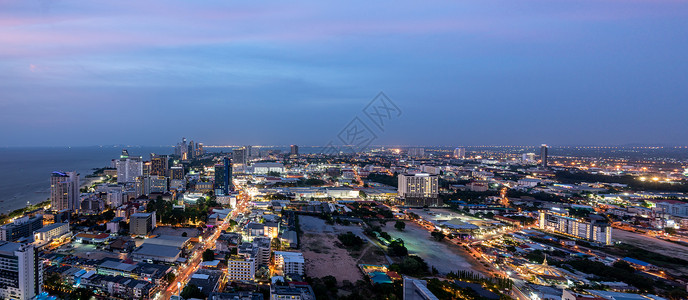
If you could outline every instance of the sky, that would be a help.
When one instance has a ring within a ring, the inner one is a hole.
[[[556,145],[688,144],[688,0],[637,0],[553,1],[549,0],[413,1],[70,1],[0,1],[0,146],[76,146],[121,144],[144,145],[171,145],[183,136],[210,145],[323,145],[336,140],[355,118],[367,124],[375,137],[373,145],[526,145],[546,143]],[[379,127],[373,126],[363,110],[382,91],[398,109]]]

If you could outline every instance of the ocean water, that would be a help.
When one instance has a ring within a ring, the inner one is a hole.
[[[13,210],[25,207],[27,203],[35,204],[50,199],[50,176],[53,171],[77,171],[83,184],[86,175],[91,175],[95,168],[109,167],[112,159],[119,158],[122,149],[127,149],[131,156],[142,156],[145,161],[150,159],[150,153],[165,154],[173,154],[175,149],[171,146],[92,146],[90,147],[62,147],[0,148],[0,213],[6,213]],[[300,153],[317,153],[323,148],[319,146],[304,146],[299,149]],[[288,154],[291,148],[283,146],[255,148],[259,151],[278,150]],[[231,152],[232,147],[223,147],[221,148],[205,148],[209,152]]]
[[[128,149],[130,155],[141,156],[147,161],[151,152],[162,154],[173,154],[172,146],[166,147],[130,147],[114,146],[104,147],[94,146],[92,147],[43,147],[21,148],[0,148],[0,214],[24,207],[28,203],[34,204],[50,199],[50,176],[53,171],[77,171],[82,181],[93,172],[93,168],[109,167],[111,160],[119,157],[123,148]]]

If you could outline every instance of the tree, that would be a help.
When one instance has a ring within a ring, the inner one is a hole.
[[[431,236],[437,240],[437,241],[441,241],[445,238],[445,234],[442,232],[438,230],[436,230],[431,233]]]
[[[671,227],[668,227],[664,228],[664,231],[668,234],[672,235],[676,234],[676,229]]]
[[[359,191],[359,197],[363,199],[366,199],[367,198],[367,194],[363,191],[361,191],[363,190]]]
[[[382,238],[388,241],[392,240],[391,236],[386,232],[382,231],[379,234]]]
[[[406,228],[405,222],[399,220],[398,222],[397,220],[394,226],[397,230],[402,231]]]
[[[408,251],[404,244],[403,240],[399,239],[398,239],[391,242],[388,247],[388,251],[390,255],[395,256],[406,256],[408,255]]]
[[[182,298],[187,299],[194,298],[205,299],[206,295],[201,291],[199,287],[193,284],[188,284],[182,291],[180,295]]]
[[[343,234],[339,234],[338,237],[339,241],[346,247],[359,248],[365,242],[359,237],[352,232],[348,232]]]
[[[211,261],[215,260],[215,255],[214,251],[210,249],[206,249],[202,254],[202,257],[203,261]]]
[[[78,288],[71,293],[70,293],[67,299],[84,300],[89,300],[93,298],[94,299],[94,292],[86,288]]]
[[[176,278],[176,275],[172,272],[170,272],[165,275],[165,279],[168,283],[172,283]]]

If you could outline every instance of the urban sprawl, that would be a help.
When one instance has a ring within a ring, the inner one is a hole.
[[[106,166],[86,175],[71,171],[68,166],[45,176],[51,192],[49,200],[0,216],[0,299],[166,299],[250,300],[375,299],[553,299],[561,300],[598,299],[686,299],[688,278],[688,185],[685,159],[649,155],[651,147],[455,147],[376,147],[356,153],[305,154],[294,144],[286,151],[257,146],[227,147],[217,153],[204,150],[203,144],[184,139],[169,153],[133,153],[136,149],[125,149]]]

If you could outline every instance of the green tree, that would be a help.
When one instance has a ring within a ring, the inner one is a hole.
[[[194,298],[205,299],[206,295],[203,293],[199,287],[193,284],[188,284],[182,291],[180,295],[182,298],[187,299]]]
[[[442,232],[438,230],[436,230],[431,233],[431,236],[437,240],[437,241],[441,241],[445,238],[445,234]]]
[[[176,275],[172,272],[170,272],[165,275],[165,280],[169,283],[173,282],[176,278]]]
[[[93,291],[86,288],[78,288],[71,293],[70,293],[67,299],[82,300],[86,300],[95,299],[94,295],[95,295]]]
[[[404,244],[403,240],[399,239],[398,239],[391,242],[388,247],[388,251],[391,256],[406,256],[408,255],[408,251]]]
[[[399,220],[397,221],[396,222],[394,226],[397,230],[402,231],[406,228],[405,222]]]
[[[210,249],[206,249],[202,254],[202,257],[203,261],[211,261],[215,260],[215,255],[214,251]]]

